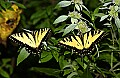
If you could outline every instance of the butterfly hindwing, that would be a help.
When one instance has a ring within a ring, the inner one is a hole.
[[[17,42],[21,44],[24,44],[27,50],[28,50],[35,54],[35,53],[40,51],[41,47],[41,44],[43,40],[44,42],[47,37],[50,31],[50,29],[48,28],[44,28],[42,29],[33,31],[27,32],[28,31],[14,34],[9,37],[10,39]],[[35,51],[37,52],[34,52]]]
[[[94,50],[93,46],[98,42],[99,42],[100,39],[101,41],[101,37],[102,39],[104,35],[104,31],[98,30],[96,31],[90,31],[82,35],[84,36],[80,37],[80,35],[78,35],[67,37],[60,41],[59,43],[67,47],[68,46],[69,46],[75,50],[75,52],[79,54],[80,55],[85,55],[89,54]]]

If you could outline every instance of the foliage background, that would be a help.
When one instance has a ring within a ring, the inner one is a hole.
[[[110,34],[106,36],[105,41],[101,42],[102,45],[98,44],[100,45],[99,49],[100,53],[99,57],[95,56],[92,56],[92,58],[87,57],[81,58],[80,57],[74,58],[70,56],[70,52],[66,50],[65,53],[60,50],[64,48],[62,48],[57,46],[58,41],[61,39],[63,33],[57,33],[58,31],[63,29],[66,25],[66,24],[71,22],[68,19],[66,22],[62,22],[57,24],[53,24],[56,19],[60,16],[63,15],[67,15],[69,11],[73,11],[74,6],[70,6],[61,8],[56,7],[56,5],[62,0],[13,0],[15,1],[22,4],[27,8],[22,10],[21,19],[16,29],[13,33],[19,32],[24,30],[22,29],[25,29],[34,30],[47,27],[51,28],[52,32],[51,38],[48,41],[48,47],[52,48],[51,49],[50,51],[42,51],[41,59],[37,56],[27,54],[27,53],[24,48],[20,49],[17,45],[8,40],[8,51],[1,54],[0,57],[0,78],[22,78],[20,77],[27,78],[40,78],[38,77],[45,78],[120,78],[120,72],[119,74],[120,66],[119,57],[120,59],[119,51],[120,47],[119,46],[120,41],[119,36],[119,26],[118,28],[115,22],[114,24],[115,19],[110,20],[110,26],[104,27],[103,24],[109,22],[106,19],[100,22],[101,17],[94,17],[94,13],[95,11],[98,7],[103,5],[104,4],[100,3],[100,0],[85,0],[83,2],[84,4],[90,12],[88,16],[83,10],[82,13],[84,18],[89,20],[90,22],[94,23],[97,29],[103,29]],[[106,10],[100,10],[99,13],[104,13],[109,12]],[[19,52],[22,53],[27,56],[20,56]],[[105,1],[105,4],[106,3],[112,0],[105,0]],[[90,18],[89,15],[92,17],[92,14],[94,18]],[[2,46],[0,46],[0,49],[2,49]],[[15,47],[12,50],[11,47]]]

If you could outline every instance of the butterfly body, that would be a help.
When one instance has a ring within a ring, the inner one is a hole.
[[[90,31],[84,34],[83,34],[82,38],[80,35],[78,35],[67,37],[60,41],[59,43],[67,47],[69,47],[73,49],[75,53],[78,53],[80,55],[86,55],[92,53],[93,50],[94,52],[94,48],[95,44],[99,42],[104,36],[104,31],[96,30],[98,31]]]
[[[50,29],[48,28],[44,28],[42,29],[41,29],[37,31],[37,30],[29,32],[23,32],[14,34],[9,37],[9,38],[17,43],[20,43],[20,45],[24,44],[24,46],[25,46],[27,51],[32,53],[35,54],[39,53],[42,48],[42,42],[45,41],[50,31]]]

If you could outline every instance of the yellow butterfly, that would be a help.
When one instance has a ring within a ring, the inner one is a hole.
[[[42,47],[42,42],[45,41],[49,34],[50,30],[49,28],[45,28],[41,29],[37,31],[38,30],[27,32],[29,31],[14,34],[12,34],[9,38],[14,41],[21,44],[25,44],[23,45],[25,46],[27,51],[32,53],[35,54],[39,53],[42,48],[41,45]]]
[[[87,55],[91,53],[93,52],[91,51],[94,51],[93,45],[94,47],[95,43],[99,42],[104,36],[105,36],[104,31],[99,30],[95,31],[90,31],[82,35],[84,36],[80,37],[80,35],[78,35],[67,37],[60,41],[58,42],[61,44],[65,46],[72,47],[72,49],[76,52],[74,53],[78,53],[80,55]]]

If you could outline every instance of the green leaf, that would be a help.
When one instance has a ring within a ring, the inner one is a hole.
[[[70,63],[66,62],[68,61],[64,59],[64,56],[60,56],[59,59],[59,63],[60,69],[64,69],[62,68]]]
[[[64,76],[72,72],[74,70],[69,69],[65,69],[64,72],[63,76]]]
[[[120,74],[119,72],[116,76],[115,74],[115,78],[120,78]]]
[[[105,15],[101,17],[100,21],[102,21],[108,17],[110,15]]]
[[[84,64],[81,60],[81,58],[77,58],[76,60],[84,69]]]
[[[105,15],[104,13],[96,13],[95,16],[101,17]]]
[[[99,60],[101,60],[109,63],[110,65],[111,63],[111,59],[114,59],[113,60],[113,62],[117,62],[117,60],[113,55],[113,58],[110,57],[112,56],[110,54],[102,53],[99,58]]]
[[[71,1],[62,1],[58,3],[57,6],[62,7],[66,7],[70,5],[71,5]]]
[[[6,9],[7,9],[7,8],[4,1],[0,1],[2,2],[0,3],[3,8]]]
[[[66,51],[65,50],[64,55],[70,54],[72,52],[68,51]]]
[[[82,78],[93,78],[88,68],[87,67],[81,77]]]
[[[45,17],[46,11],[38,10],[40,11],[38,11],[31,15],[30,20],[33,20],[37,18],[41,18]]]
[[[53,56],[52,56],[51,52],[45,52],[45,51],[41,53],[41,57],[40,62],[43,62],[41,63],[45,62],[50,61],[48,60],[52,59]]]
[[[80,8],[78,4],[75,4],[75,8],[80,12]]]
[[[71,31],[75,29],[73,28],[75,28],[77,24],[70,24],[69,26],[65,28],[63,35],[63,36],[67,34]]]
[[[58,62],[59,53],[56,51],[52,50],[52,53],[57,62]]]
[[[60,74],[59,76],[60,72],[60,70],[58,69],[47,68],[43,68],[33,67],[30,69],[32,71],[45,73],[46,75],[50,76],[54,76],[58,78],[60,78]]]
[[[119,27],[120,29],[120,20],[117,16],[115,19],[115,23],[118,29]]]
[[[2,59],[3,64],[5,64],[11,61],[11,59]]]
[[[21,50],[19,55],[18,56],[17,61],[17,65],[27,58],[27,57],[31,54],[29,53],[24,49],[26,48],[22,48],[22,50]]]
[[[66,15],[62,15],[60,16],[55,20],[53,24],[56,24],[64,21],[69,17]]]
[[[7,72],[0,68],[0,75],[4,77],[5,78],[10,78],[9,74]]]
[[[77,72],[72,72],[71,74],[67,76],[67,78],[71,78],[75,75],[79,75],[78,74]],[[84,78],[86,78],[85,76]]]
[[[26,8],[23,4],[16,2],[14,3],[21,8],[26,9]]]

